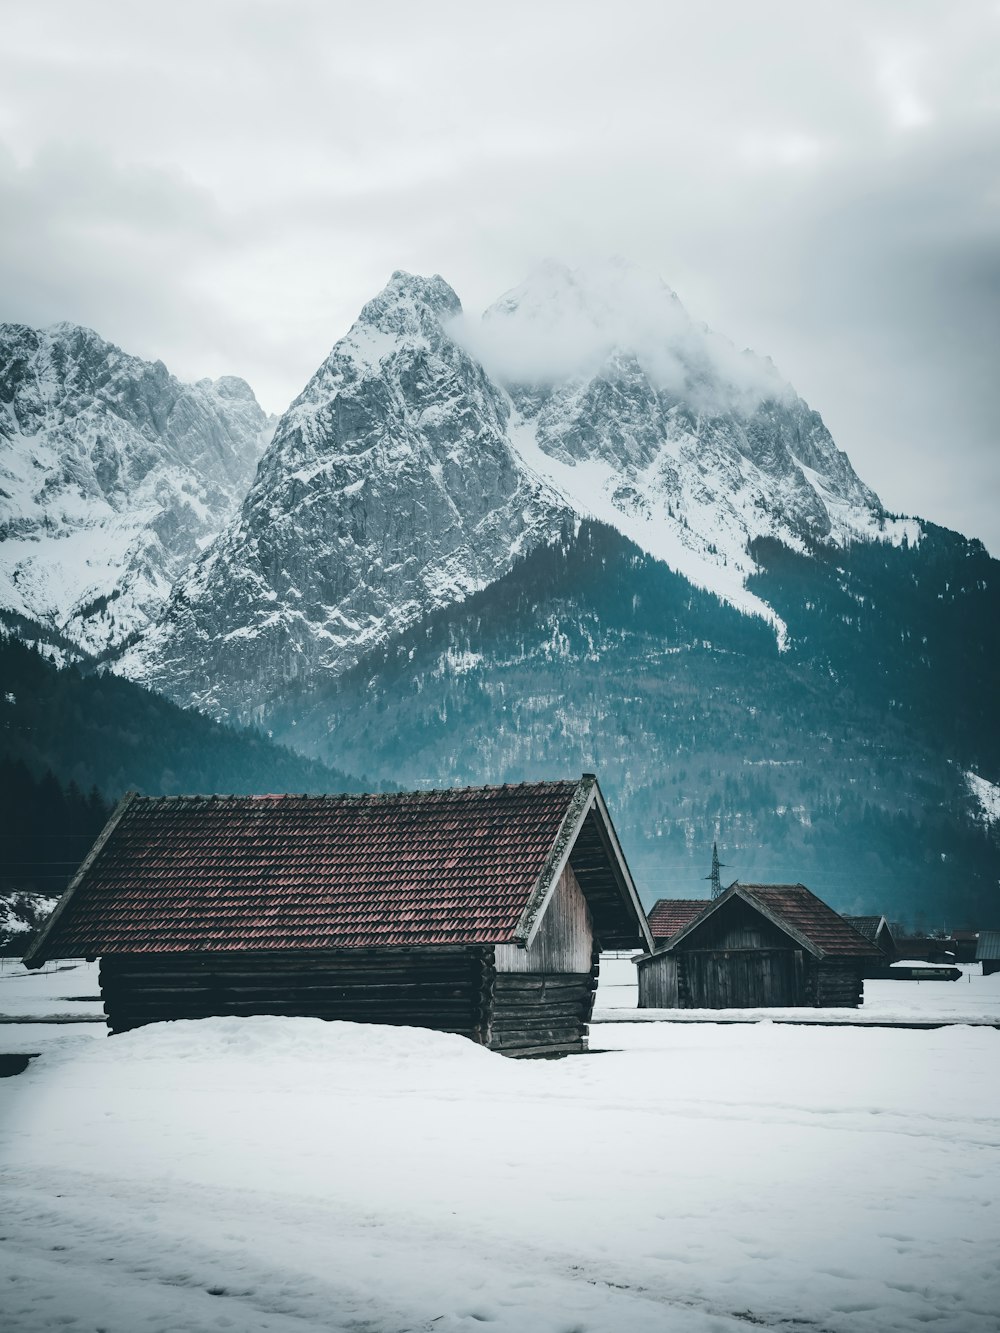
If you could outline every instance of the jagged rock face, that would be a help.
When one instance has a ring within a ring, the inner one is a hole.
[[[657,279],[615,261],[581,273],[550,263],[486,312],[481,330],[469,330],[469,340],[513,401],[509,435],[527,462],[561,491],[576,510],[605,520],[700,585],[751,611],[768,612],[743,586],[755,567],[747,552],[748,542],[763,535],[790,541],[878,535],[885,527],[879,500],[857,477],[844,453],[838,451],[821,419],[795,393],[770,362],[736,348],[690,319],[674,293]]]
[[[42,330],[0,324],[0,606],[60,631],[92,653],[115,647],[144,630],[161,611],[173,582],[220,530],[244,494],[272,426],[246,382],[232,376],[185,386],[161,362],[149,363],[128,355],[87,329],[65,324]]]
[[[446,326],[461,313],[457,296],[439,277],[427,280],[397,273],[331,354],[281,420],[239,514],[191,572],[179,582],[162,624],[124,659],[120,669],[185,701],[191,700],[219,715],[258,718],[281,685],[319,671],[338,672],[432,609],[461,599],[506,572],[515,558],[556,533],[569,514],[559,496],[530,474],[507,441],[508,401],[479,365],[449,334]]]

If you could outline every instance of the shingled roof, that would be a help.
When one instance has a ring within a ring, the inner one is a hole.
[[[688,924],[711,904],[712,900],[659,899],[647,914],[650,930],[655,939],[667,940]]]
[[[860,956],[879,955],[881,951],[855,929],[843,918],[802,884],[782,885],[736,884],[738,888],[768,910],[776,924],[784,924],[800,934],[822,956]]]
[[[739,897],[762,912],[770,921],[817,957],[882,957],[881,949],[858,932],[843,918],[802,884],[781,885],[743,884],[736,882],[701,915],[693,919],[655,952],[666,952],[671,950],[734,897]]]
[[[847,916],[843,918],[856,930],[869,940],[875,942],[877,931],[884,918],[880,916]]]
[[[595,778],[586,774],[582,780],[388,794],[307,796],[142,797],[132,793],[123,799],[24,962],[34,968],[49,958],[123,953],[466,945],[524,941],[533,936],[555,880],[569,859],[588,899],[598,934],[611,948],[650,944],[642,910]]]

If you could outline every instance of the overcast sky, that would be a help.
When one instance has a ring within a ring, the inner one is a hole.
[[[548,256],[571,263],[618,254],[659,272],[698,319],[776,361],[890,509],[920,514],[981,538],[1000,556],[1000,1],[838,0],[563,3],[265,3],[5,2],[0,47],[0,318],[36,324],[74,320],[190,379],[233,372],[248,378],[266,407],[280,412],[395,267],[442,274],[476,313]]]

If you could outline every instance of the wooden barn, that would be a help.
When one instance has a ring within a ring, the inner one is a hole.
[[[461,1034],[508,1055],[552,1054],[585,1050],[601,949],[652,948],[647,922],[595,776],[579,780],[395,794],[146,798],[131,793],[123,799],[24,961],[34,968],[53,958],[98,957],[105,1013],[112,1033],[163,1020],[224,1015],[277,1014],[420,1026]]]
[[[713,901],[663,945],[637,960],[640,1008],[738,1008],[819,1006],[854,1007],[862,1002],[864,968],[871,959],[881,959],[881,951],[803,885],[735,885]]]
[[[845,916],[844,919],[856,930],[881,950],[882,958],[870,960],[865,972],[866,977],[877,977],[897,959],[896,943],[887,920],[884,916]]]
[[[711,899],[696,900],[680,899],[658,899],[647,915],[651,935],[658,946],[670,939],[711,904]]]

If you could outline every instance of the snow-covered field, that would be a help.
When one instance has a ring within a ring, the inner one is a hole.
[[[414,1030],[261,1018],[168,1024],[104,1041],[100,1025],[0,1027],[0,1049],[27,1033],[46,1033],[41,1056],[20,1076],[0,1081],[0,1157],[4,1178],[0,1255],[0,1324],[6,1330],[247,1330],[456,1331],[488,1327],[500,1333],[734,1333],[753,1325],[818,1333],[888,1333],[934,1326],[949,1333],[996,1333],[1000,1295],[1000,1031],[959,1025],[932,1031],[753,1025],[603,1024],[594,1028],[594,1055],[551,1062],[513,1062],[449,1036]],[[19,984],[38,992],[17,1002],[86,1009],[57,995],[96,993],[92,968],[0,981],[0,1013]],[[950,994],[962,983],[924,983]]]

